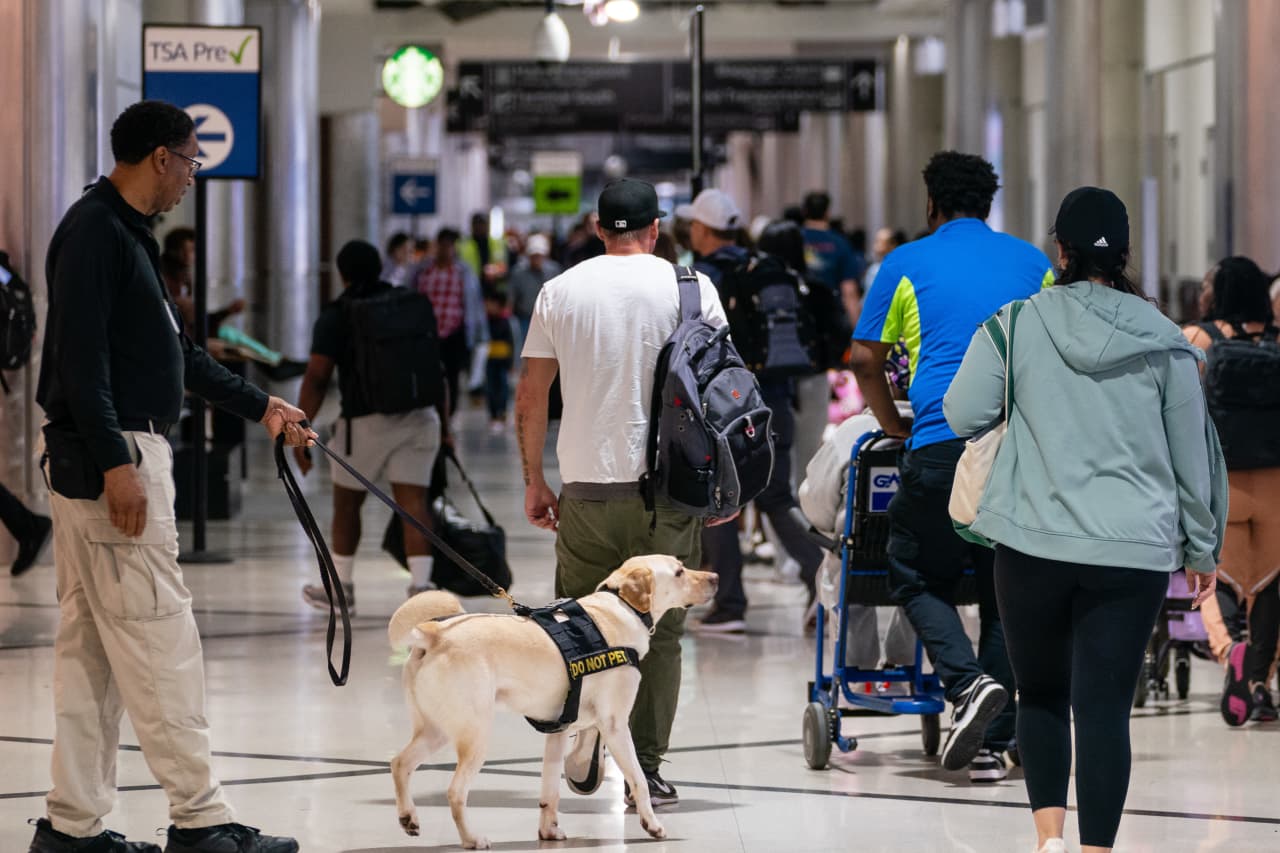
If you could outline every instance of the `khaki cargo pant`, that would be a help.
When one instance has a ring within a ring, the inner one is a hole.
[[[593,593],[598,584],[630,557],[648,554],[671,554],[693,569],[699,567],[701,521],[660,505],[656,529],[650,530],[652,514],[645,511],[641,497],[586,500],[560,498],[557,546],[556,595],[580,597]],[[677,708],[681,679],[681,638],[684,632],[685,610],[670,610],[658,622],[647,653],[640,666],[642,679],[629,722],[639,762],[645,771],[657,770],[668,748],[670,734]]]
[[[106,499],[72,500],[50,492],[60,621],[56,637],[54,680],[56,726],[52,766],[53,788],[47,798],[48,815],[55,830],[74,836],[91,836],[103,831],[102,818],[113,809],[116,796],[116,762],[122,713],[127,710],[149,768],[169,797],[171,822],[184,829],[228,823],[234,819],[211,768],[201,643],[178,561],[171,448],[163,437],[143,432],[126,432],[125,437],[134,452],[148,500],[146,530],[135,540],[122,535],[110,522]]]

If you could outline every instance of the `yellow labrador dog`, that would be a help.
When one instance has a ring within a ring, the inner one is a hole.
[[[564,660],[554,640],[532,619],[509,614],[464,614],[459,601],[449,593],[433,591],[413,596],[394,613],[388,629],[393,648],[411,647],[403,672],[403,684],[413,720],[413,738],[391,762],[400,823],[407,835],[418,836],[420,827],[409,784],[412,772],[438,749],[451,741],[457,753],[457,766],[447,791],[451,812],[465,849],[488,849],[491,842],[473,832],[465,817],[468,792],[484,761],[496,705],[536,720],[558,720],[570,686]],[[559,782],[569,735],[597,728],[635,796],[642,827],[656,839],[666,835],[654,812],[629,729],[629,718],[641,679],[637,667],[623,666],[584,676],[578,720],[564,731],[546,736],[541,782],[539,839],[564,840],[558,825]],[[655,624],[667,610],[705,603],[712,599],[718,579],[713,573],[689,570],[671,556],[653,555],[631,558],[577,603],[591,616],[610,647],[632,647],[642,658],[649,650],[650,633],[639,613],[648,613]]]

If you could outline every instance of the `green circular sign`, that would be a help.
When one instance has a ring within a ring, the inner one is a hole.
[[[444,68],[439,58],[426,48],[414,45],[409,45],[400,48],[385,61],[382,71],[382,84],[387,95],[398,104],[407,108],[417,108],[432,102],[444,88]]]

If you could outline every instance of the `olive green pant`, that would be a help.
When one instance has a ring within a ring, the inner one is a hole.
[[[648,554],[670,554],[696,569],[700,560],[700,520],[660,505],[655,529],[650,530],[653,514],[645,511],[641,497],[600,500],[560,499],[557,546],[556,595],[580,597],[593,593],[598,584],[630,557]],[[641,683],[629,723],[640,765],[648,772],[657,770],[668,748],[670,733],[676,713],[681,679],[681,638],[684,632],[685,610],[669,610],[656,625],[648,653],[641,662]]]

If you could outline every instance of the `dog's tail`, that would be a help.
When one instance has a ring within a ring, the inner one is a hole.
[[[398,608],[391,618],[388,627],[388,638],[392,649],[399,649],[411,645],[426,649],[414,636],[417,632],[416,628],[424,623],[439,626],[431,620],[461,614],[465,612],[459,600],[452,594],[439,590],[431,590],[411,597]]]

